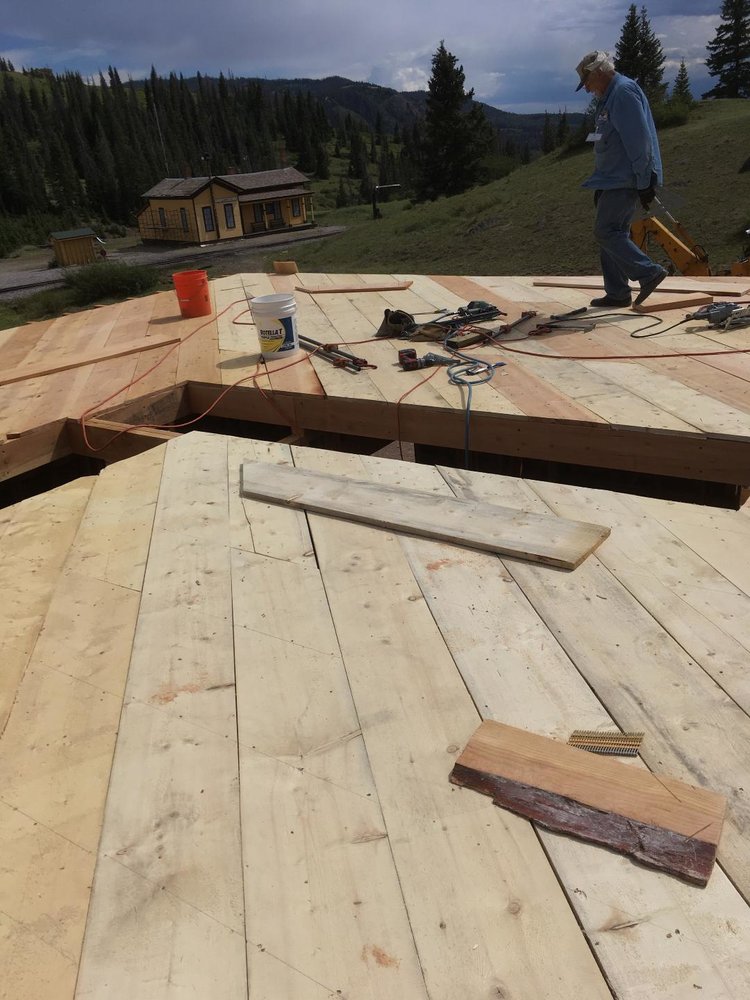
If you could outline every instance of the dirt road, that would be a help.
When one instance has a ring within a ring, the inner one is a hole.
[[[344,231],[343,227],[330,226],[304,230],[299,233],[282,233],[199,246],[169,248],[164,246],[150,247],[141,245],[125,250],[114,250],[108,256],[108,260],[159,266],[169,265],[224,266],[231,260],[233,270],[255,272],[263,269],[263,259],[271,248],[280,253],[300,242],[328,238]],[[60,285],[64,280],[64,269],[48,267],[49,253],[42,252],[26,259],[29,263],[39,261],[38,266],[24,266],[24,258],[0,259],[0,299],[11,299],[34,293],[44,288]]]

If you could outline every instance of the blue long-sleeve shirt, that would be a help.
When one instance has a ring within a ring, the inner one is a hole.
[[[641,190],[650,187],[653,172],[660,186],[664,181],[657,133],[647,98],[637,82],[616,73],[596,107],[595,133],[600,137],[594,141],[595,171],[581,186],[600,190],[625,188]]]

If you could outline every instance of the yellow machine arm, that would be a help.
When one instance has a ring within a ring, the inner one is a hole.
[[[677,271],[682,274],[698,276],[711,274],[707,255],[703,248],[695,244],[685,229],[673,219],[676,234],[668,229],[656,218],[650,216],[631,224],[631,239],[644,250],[650,238],[659,244],[667,254]]]

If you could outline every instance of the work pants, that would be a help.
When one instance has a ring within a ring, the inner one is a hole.
[[[638,192],[634,189],[612,189],[597,191],[595,196],[596,214],[594,234],[600,249],[600,257],[606,295],[616,299],[626,299],[630,294],[629,279],[642,283],[657,276],[664,269],[651,260],[630,238],[630,227],[639,204]]]

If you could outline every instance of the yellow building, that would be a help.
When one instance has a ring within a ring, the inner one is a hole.
[[[290,230],[314,225],[312,198],[308,178],[294,168],[287,168],[253,173],[191,178],[165,178],[142,196],[149,202],[138,214],[139,231],[144,242],[161,241],[202,244],[281,230]]]
[[[57,264],[62,267],[77,265],[83,265],[95,262],[98,258],[106,256],[103,243],[96,235],[92,229],[86,227],[73,230],[61,231],[50,233],[50,242]]]

